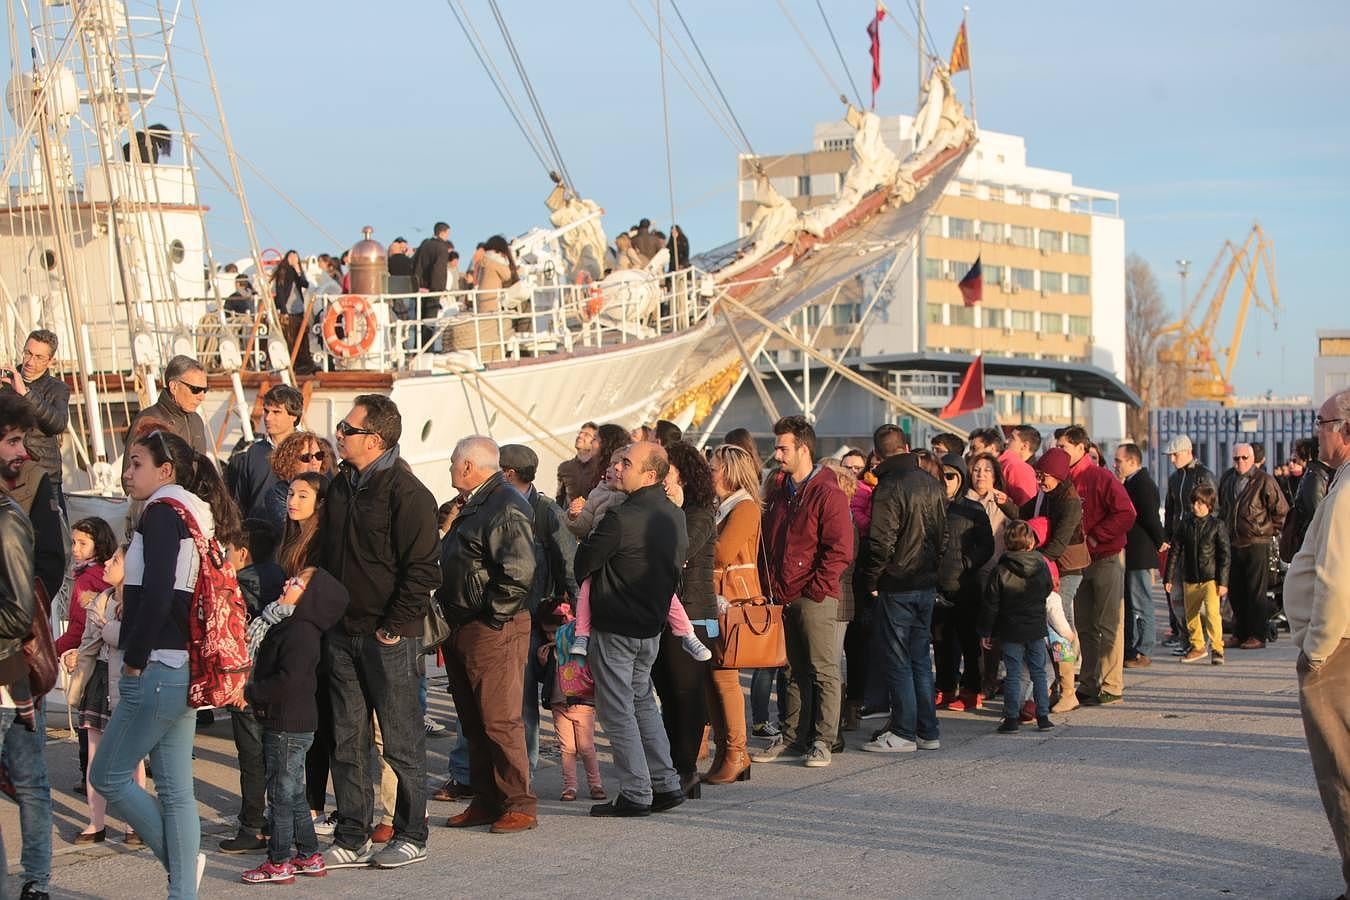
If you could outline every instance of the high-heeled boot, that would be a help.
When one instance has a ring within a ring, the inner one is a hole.
[[[729,784],[735,782],[750,780],[751,762],[748,755],[743,751],[739,752],[728,751],[722,761],[721,765],[709,771],[703,778],[704,783],[716,785]]]

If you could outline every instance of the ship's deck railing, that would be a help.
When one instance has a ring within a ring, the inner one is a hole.
[[[320,368],[345,371],[429,371],[449,365],[474,368],[501,360],[540,357],[582,349],[621,346],[686,331],[704,322],[715,294],[710,276],[693,268],[656,277],[635,271],[604,283],[537,285],[521,284],[500,290],[358,295],[370,313],[344,315],[341,294],[317,292],[308,297],[304,323],[313,357]],[[211,315],[197,329],[197,356],[209,370],[223,369],[219,343],[226,338],[243,352],[245,371],[268,371],[280,368],[267,354],[277,352],[279,335],[268,335],[265,326],[256,330],[253,316],[227,314],[223,323]],[[367,345],[367,350],[346,358],[332,351],[324,339],[325,321],[331,315],[337,338]]]

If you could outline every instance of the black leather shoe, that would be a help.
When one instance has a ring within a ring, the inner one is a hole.
[[[686,799],[684,792],[678,789],[673,791],[658,791],[653,793],[653,801],[651,807],[651,812],[664,812],[681,805]]]
[[[649,816],[653,810],[652,806],[635,803],[620,793],[613,801],[591,806],[589,813],[592,817],[642,817]]]

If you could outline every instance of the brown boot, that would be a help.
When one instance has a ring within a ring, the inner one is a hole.
[[[842,711],[841,730],[846,731],[856,731],[860,726],[860,716],[861,702],[854,700],[846,700],[843,705]]]
[[[1080,705],[1075,690],[1075,675],[1073,662],[1061,662],[1056,664],[1057,673],[1056,678],[1056,690],[1059,699],[1051,706],[1051,712],[1062,713],[1075,709]]]
[[[716,767],[703,776],[703,783],[718,785],[750,780],[751,760],[742,750],[738,753],[730,752],[723,758],[721,765]]]

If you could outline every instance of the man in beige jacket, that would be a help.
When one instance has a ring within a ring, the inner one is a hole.
[[[1294,642],[1301,652],[1297,664],[1301,710],[1312,763],[1319,792],[1342,858],[1342,873],[1350,896],[1350,493],[1345,482],[1350,481],[1350,389],[1327,398],[1319,411],[1317,425],[1320,459],[1335,471],[1329,491],[1314,516],[1301,549],[1293,559],[1284,585],[1285,606]]]

